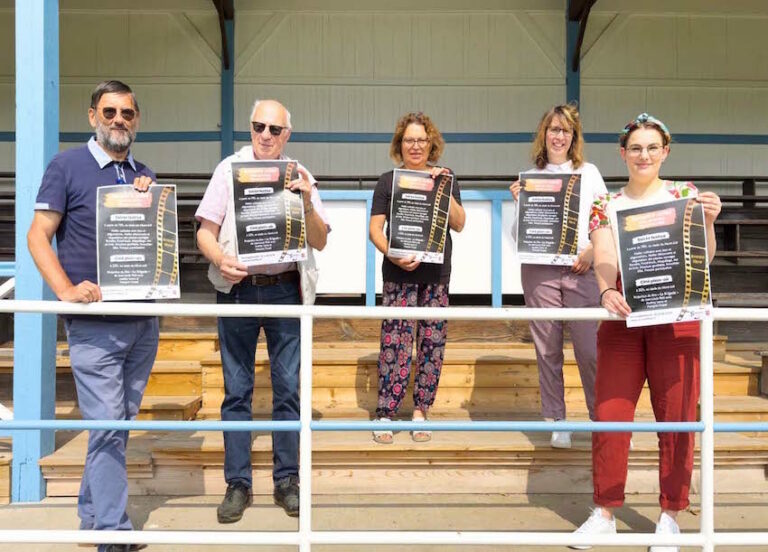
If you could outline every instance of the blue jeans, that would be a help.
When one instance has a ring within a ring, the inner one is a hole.
[[[78,404],[84,420],[128,420],[136,418],[158,346],[158,318],[150,318],[145,320],[118,322],[107,322],[95,319],[73,319],[65,321],[72,369],[76,385]],[[88,450],[78,498],[78,511],[82,529],[109,530],[132,530],[132,525],[126,513],[128,492],[125,455],[128,431],[89,431]]]
[[[243,318],[223,317],[218,319],[218,329],[225,390],[225,397],[221,407],[221,419],[225,421],[248,421],[252,419],[252,397],[254,385],[255,352],[260,328],[264,329],[270,362],[273,397],[272,420],[299,420],[300,321],[295,318],[271,318],[251,317]],[[300,304],[298,284],[287,282],[268,286],[255,286],[243,283],[235,285],[228,295],[217,291],[217,304]],[[228,432],[224,431],[225,457],[225,479],[228,484],[239,482],[252,487],[251,432]],[[272,432],[273,458],[273,477],[275,481],[298,473],[298,458],[299,436],[297,432]]]

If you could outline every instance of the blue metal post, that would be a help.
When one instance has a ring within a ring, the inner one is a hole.
[[[15,240],[16,272],[15,298],[19,299],[38,300],[51,297],[51,293],[43,282],[27,249],[26,235],[32,219],[36,194],[46,165],[58,150],[59,96],[59,51],[58,0],[17,0],[15,7],[16,81],[16,236]],[[55,409],[55,362],[56,320],[54,315],[30,314],[15,314],[14,335],[14,417],[19,420],[35,420],[53,418]],[[13,436],[12,501],[38,501],[45,497],[45,485],[38,463],[39,459],[54,450],[54,432],[48,431],[16,431]]]
[[[567,102],[580,102],[580,70],[572,71],[572,59],[575,50],[579,32],[579,21],[570,21],[568,16],[570,1],[569,1],[566,10],[566,99]]]
[[[221,77],[221,158],[231,155],[234,151],[234,67],[235,63],[234,52],[234,20],[225,20],[226,43],[228,48],[229,58],[229,69],[225,68],[222,62]],[[222,53],[222,60],[225,58]]]

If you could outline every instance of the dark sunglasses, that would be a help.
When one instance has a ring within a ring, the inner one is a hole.
[[[128,108],[120,109],[120,114],[123,120],[128,121],[132,121],[136,115],[136,110]],[[117,114],[117,109],[112,107],[107,107],[102,109],[102,115],[105,119],[110,120],[114,119]]]
[[[275,125],[267,125],[261,122],[252,121],[252,127],[254,131],[258,134],[262,134],[267,127],[269,127],[269,131],[271,135],[276,137],[280,135],[287,127]]]

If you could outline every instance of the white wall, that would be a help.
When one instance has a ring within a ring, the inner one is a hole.
[[[425,0],[417,5],[406,1],[332,0],[320,3],[306,0],[236,1],[235,42],[235,129],[246,132],[250,105],[255,97],[278,97],[292,110],[297,131],[328,132],[391,132],[398,115],[412,109],[424,109],[445,132],[531,132],[543,110],[565,98],[564,0],[478,0],[474,2]],[[761,0],[726,2],[715,0],[649,0],[641,4],[615,0],[601,0],[593,8],[583,49],[582,76],[582,109],[586,131],[615,133],[636,113],[646,110],[657,114],[677,133],[765,133],[768,126],[768,16],[768,3]],[[127,5],[117,0],[61,0],[61,130],[89,131],[85,116],[90,88],[103,77],[121,78],[134,86],[142,104],[143,131],[217,131],[220,119],[220,38],[216,11],[208,0],[136,0]],[[768,174],[768,146],[719,146],[677,145],[666,166],[669,173]],[[386,144],[295,144],[289,149],[317,174],[376,174],[390,167]],[[528,165],[528,144],[448,144],[443,161],[459,173],[514,173]],[[219,157],[219,143],[137,144],[135,153],[158,171],[211,171]],[[13,1],[0,0],[0,48],[10,54],[0,57],[0,130],[14,130]],[[587,152],[606,175],[624,172],[612,144],[592,144]],[[0,170],[13,170],[13,151],[0,146]]]
[[[615,0],[600,0],[593,9],[582,54],[582,114],[587,131],[615,133],[638,112],[647,111],[666,121],[674,137],[675,133],[768,134],[768,45],[768,3],[762,1],[722,2],[709,1],[645,2],[639,11],[637,5]],[[675,144],[665,166],[667,174],[768,175],[768,146]],[[623,170],[614,145],[593,145],[590,149],[591,157],[605,174],[621,174]]]

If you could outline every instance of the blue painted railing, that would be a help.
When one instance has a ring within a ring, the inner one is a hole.
[[[392,138],[392,132],[306,132],[296,131],[291,134],[291,142],[298,143],[370,143],[389,144]],[[676,133],[673,142],[680,144],[725,145],[768,145],[768,134],[696,133]],[[484,143],[511,144],[530,143],[533,138],[533,132],[444,132],[443,137],[447,143],[479,144]],[[138,133],[137,142],[159,143],[164,142],[222,142],[223,133],[219,131],[152,131]],[[618,144],[618,132],[587,132],[583,136],[588,143],[605,144]],[[60,141],[64,143],[78,143],[87,141],[93,134],[89,132],[61,132]],[[232,133],[235,142],[250,142],[250,133],[245,131],[236,131]],[[15,142],[15,132],[12,131],[0,131],[0,142]]]
[[[464,190],[461,194],[462,202],[490,202],[492,215],[491,224],[491,294],[493,307],[502,307],[502,206],[505,201],[512,201],[512,195],[506,190],[492,189],[494,190]],[[365,202],[368,215],[367,219],[369,223],[373,190],[321,190],[320,194],[322,201],[356,201]],[[376,256],[376,249],[371,241],[367,239],[366,248],[366,293],[366,306],[375,306],[375,276],[377,268],[375,260]]]

